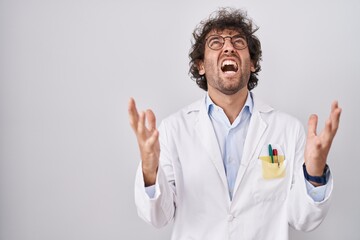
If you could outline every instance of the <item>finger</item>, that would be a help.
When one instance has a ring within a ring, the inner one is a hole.
[[[333,130],[335,134],[337,130],[339,125],[340,117],[342,109],[338,106],[338,102],[336,101],[334,101],[332,105],[330,117],[332,126],[332,132]]]
[[[142,139],[140,140],[145,140],[146,138],[145,120],[145,114],[143,111],[139,113],[139,119],[138,123],[137,132],[138,138]]]
[[[322,133],[323,139],[327,145],[331,144],[332,140],[334,136],[333,132],[332,131],[332,123],[330,117],[325,123],[325,127]]]
[[[331,108],[331,112],[332,112],[336,109],[338,108],[338,101],[336,100],[332,102]]]
[[[152,110],[148,109],[147,111],[146,109],[146,118],[148,123],[148,127],[151,132],[153,130],[156,129],[156,119],[155,115]]]
[[[341,112],[341,108],[339,108],[338,103],[337,101],[334,101],[331,106],[331,110],[330,115],[325,124],[324,135],[326,140],[331,144],[332,141],[337,131],[339,125],[339,121]]]
[[[155,129],[149,138],[147,142],[148,146],[151,148],[153,148],[158,141],[159,137],[159,133],[158,130]]]
[[[316,136],[317,122],[318,124],[318,118],[316,114],[312,114],[309,118],[308,123],[308,136]]]
[[[139,115],[136,106],[135,100],[132,98],[131,97],[128,104],[128,108],[129,120],[130,124],[134,131],[138,130],[137,129],[137,126],[139,118]]]

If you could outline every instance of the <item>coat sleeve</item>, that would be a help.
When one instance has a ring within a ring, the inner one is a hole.
[[[155,194],[153,198],[149,198],[145,190],[141,163],[140,161],[135,180],[135,202],[139,216],[148,223],[158,228],[165,226],[172,220],[175,212],[175,183],[171,155],[173,155],[169,149],[167,135],[164,122],[159,128],[160,136],[160,164],[158,169],[155,187]]]
[[[304,129],[300,124],[299,130],[297,134],[297,138],[295,150],[295,160],[293,170],[293,175],[289,199],[288,210],[288,221],[290,225],[297,230],[305,231],[309,231],[313,230],[320,225],[326,216],[329,209],[333,186],[333,181],[331,176],[329,179],[327,189],[328,195],[327,193],[324,200],[320,202],[316,202],[308,195],[303,171],[302,166],[304,162],[304,151],[305,143],[306,139]]]

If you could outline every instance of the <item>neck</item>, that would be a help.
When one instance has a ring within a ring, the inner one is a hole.
[[[217,105],[223,109],[231,124],[232,123],[233,123],[236,118],[239,114],[242,109],[243,108],[247,98],[248,91],[246,87],[245,87],[236,93],[231,95],[227,95],[217,91],[212,91],[212,89],[208,89],[208,93],[213,102]]]

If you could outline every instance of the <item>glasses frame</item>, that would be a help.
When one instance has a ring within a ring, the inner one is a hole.
[[[223,48],[224,47],[226,38],[229,38],[231,43],[234,48],[238,50],[242,50],[248,47],[247,38],[243,35],[239,34],[232,36],[226,36],[224,37],[220,35],[214,34],[209,36],[205,39],[205,40],[208,47],[213,50],[219,50]],[[209,37],[210,38],[215,36],[218,37],[221,39],[222,39],[222,44],[220,48],[214,48],[210,47]],[[239,37],[245,40],[245,45],[243,47],[239,48],[234,45],[233,38],[235,38]]]

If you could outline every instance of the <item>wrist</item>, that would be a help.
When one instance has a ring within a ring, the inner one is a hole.
[[[144,170],[144,167],[143,170],[143,176],[145,187],[147,187],[155,184],[156,183],[157,171],[157,167],[155,171],[151,170],[150,171],[148,170]]]
[[[320,186],[326,184],[328,179],[328,173],[329,169],[327,163],[325,166],[321,174],[313,175],[308,172],[305,163],[303,165],[303,170],[305,179],[311,183],[312,185],[316,186]]]
[[[308,164],[310,163],[306,164],[304,163],[305,167],[306,165],[306,170],[309,175],[314,176],[322,176],[324,172],[326,165],[326,163],[324,164],[319,165],[321,166],[316,166],[316,164]]]

